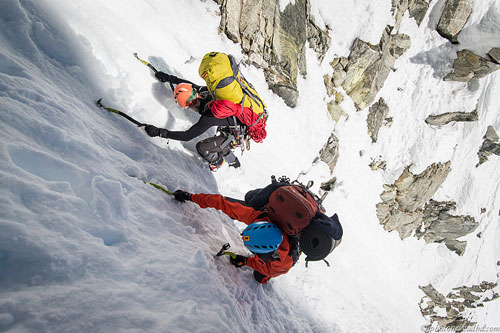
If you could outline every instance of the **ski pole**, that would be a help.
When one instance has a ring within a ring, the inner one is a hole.
[[[173,192],[172,192],[157,184],[151,182],[143,181],[146,185],[146,183],[151,185],[156,188],[164,192],[169,195],[173,195]]]
[[[215,255],[213,256],[215,257],[219,257],[223,255],[228,255],[235,260],[236,256],[233,252],[225,251],[230,248],[230,244],[229,243],[225,243],[222,247],[220,251]]]
[[[118,110],[104,106],[101,102],[102,98],[101,98],[96,101],[96,105],[100,108],[104,109],[110,112],[115,113],[122,116],[128,120],[135,124],[139,127],[145,126],[148,124],[141,123],[124,113]]]
[[[150,68],[155,74],[159,72],[155,67],[148,62],[140,58],[139,58],[137,53],[134,53],[135,58],[136,58],[142,63]],[[174,89],[174,87],[172,83],[173,82],[169,82],[170,86],[173,92]]]

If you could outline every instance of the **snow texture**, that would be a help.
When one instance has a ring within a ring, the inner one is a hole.
[[[156,81],[150,70],[133,57],[134,51],[157,68],[202,84],[196,70],[204,53],[215,50],[230,53],[243,60],[240,47],[218,34],[218,6],[212,1],[50,0],[1,0],[0,5],[0,302],[0,331],[25,332],[104,332],[127,331],[191,332],[418,332],[425,322],[417,306],[423,294],[417,286],[432,284],[444,294],[456,286],[498,281],[500,242],[499,208],[500,158],[495,155],[477,169],[478,152],[488,125],[500,132],[499,100],[500,74],[496,72],[474,83],[443,82],[458,49],[468,48],[482,55],[499,42],[500,3],[494,0],[473,0],[473,12],[457,45],[452,45],[435,31],[442,1],[433,1],[421,27],[406,16],[400,30],[412,37],[412,48],[396,61],[397,70],[390,75],[379,95],[388,103],[394,124],[380,129],[377,143],[372,144],[366,129],[367,108],[357,112],[349,97],[341,105],[349,116],[336,124],[328,117],[322,76],[332,71],[327,62],[319,63],[313,51],[307,50],[308,77],[297,82],[300,93],[297,108],[290,109],[268,89],[261,70],[243,65],[242,71],[264,99],[269,108],[268,138],[240,157],[242,167],[234,170],[225,165],[213,174],[195,152],[195,141],[183,143],[148,137],[143,130],[123,118],[94,106],[97,98],[143,122],[175,130],[188,128],[198,117],[175,106],[169,87]],[[180,188],[195,193],[217,193],[241,199],[248,190],[267,185],[272,175],[316,181],[313,190],[318,193],[320,183],[331,178],[327,164],[313,161],[334,128],[340,142],[340,155],[334,174],[338,183],[325,202],[328,214],[338,213],[344,228],[344,242],[327,258],[333,267],[314,262],[305,269],[303,258],[289,273],[264,286],[255,283],[248,268],[236,269],[224,258],[213,257],[223,243],[230,242],[234,252],[248,255],[238,235],[243,225],[211,209],[204,210],[192,203],[180,204],[142,180],[152,181],[172,190]],[[374,214],[383,183],[392,183],[409,163],[416,174],[432,163],[450,161],[453,169],[434,199],[457,201],[456,214],[472,215],[480,224],[481,236],[467,235],[467,252],[460,258],[441,244],[427,244],[412,237],[403,241],[394,233],[386,233]],[[386,24],[391,24],[390,1],[316,1],[311,2],[317,24],[329,27],[333,43],[328,55],[347,55],[352,41],[357,37],[376,44]],[[477,107],[479,121],[432,128],[423,121],[430,115],[453,111],[470,112]],[[483,325],[500,327],[500,301],[494,301],[475,311],[471,318]],[[388,162],[386,170],[372,171],[368,165],[378,155]],[[280,1],[281,8],[291,1]]]

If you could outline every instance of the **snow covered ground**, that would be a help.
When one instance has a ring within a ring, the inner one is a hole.
[[[0,1],[0,156],[0,331],[47,331],[272,332],[418,332],[425,322],[417,306],[423,294],[417,287],[431,283],[445,295],[453,287],[476,284],[484,280],[498,282],[500,243],[500,157],[494,156],[476,169],[477,153],[488,125],[500,133],[500,73],[495,73],[472,85],[442,81],[459,49],[468,48],[482,55],[500,42],[500,4],[498,0],[473,0],[473,12],[457,45],[452,45],[433,30],[444,2],[434,0],[420,28],[406,16],[400,31],[411,35],[412,47],[400,58],[379,95],[389,103],[393,125],[380,130],[378,143],[372,144],[366,129],[367,109],[357,112],[348,97],[342,104],[349,117],[335,124],[329,117],[323,98],[326,94],[322,76],[331,72],[327,60],[320,64],[311,50],[307,52],[308,77],[299,81],[300,95],[297,108],[290,109],[268,89],[262,72],[250,66],[241,69],[265,101],[269,108],[268,138],[240,157],[243,167],[211,173],[194,151],[194,142],[182,143],[151,137],[123,118],[94,107],[98,96],[108,105],[121,110],[141,121],[172,129],[188,128],[197,116],[176,108],[168,86],[158,83],[148,69],[132,56],[134,51],[160,69],[202,84],[196,70],[205,52],[218,50],[243,58],[240,47],[218,34],[218,6],[210,1],[108,1],[6,0]],[[141,180],[159,183],[171,190],[214,193],[240,198],[249,190],[266,185],[273,174],[314,181],[316,193],[321,182],[332,178],[324,163],[311,164],[333,129],[340,140],[340,157],[334,174],[338,185],[325,201],[328,214],[337,212],[345,230],[342,245],[329,256],[330,268],[319,262],[305,268],[303,259],[287,274],[264,286],[255,284],[248,269],[237,270],[224,259],[212,258],[223,243],[230,242],[235,253],[247,253],[238,237],[241,225],[212,210],[203,210],[191,203],[181,204]],[[464,238],[468,243],[464,256],[459,257],[440,244],[427,244],[412,237],[401,241],[396,233],[386,233],[374,214],[383,183],[393,183],[407,165],[417,174],[433,163],[451,160],[452,170],[435,199],[457,201],[456,214],[472,215],[480,224],[478,231]],[[368,0],[346,3],[342,1],[312,1],[312,9],[318,24],[331,27],[332,46],[327,56],[348,55],[350,44],[357,37],[376,44],[385,25],[392,22],[389,0],[382,6]],[[478,105],[478,122],[449,124],[438,129],[423,123],[428,115],[454,111],[472,111]],[[491,327],[500,327],[500,301],[496,300],[475,311],[472,320]],[[387,170],[372,171],[367,165],[380,155],[387,163]]]

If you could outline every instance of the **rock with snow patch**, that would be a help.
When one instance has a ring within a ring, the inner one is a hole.
[[[387,165],[386,161],[382,160],[380,155],[379,158],[376,159],[372,158],[372,160],[370,164],[369,165],[370,167],[373,171],[381,169],[381,170],[385,170]]]
[[[429,5],[432,0],[413,0],[415,1],[410,1],[409,10],[409,16],[413,18],[414,18],[417,23],[419,27],[424,18],[429,8]]]
[[[450,162],[444,163],[435,163],[425,169],[422,173],[415,175],[409,171],[409,166],[405,169],[400,177],[396,180],[395,185],[397,189],[397,193],[395,199],[398,203],[398,209],[405,211],[412,212],[424,206],[425,203],[431,199],[434,194],[447,177],[450,170]]]
[[[323,182],[321,183],[320,188],[325,191],[333,191],[335,183],[336,183],[336,177],[333,177],[333,178],[325,182]]]
[[[347,116],[340,104],[344,99],[344,95],[343,95],[335,89],[334,77],[328,75],[324,75],[324,83],[327,91],[328,99],[327,104],[327,108],[331,116],[334,121],[338,122],[342,116]]]
[[[492,126],[489,126],[485,135],[483,143],[478,153],[479,161],[476,165],[476,167],[487,161],[489,156],[493,154],[500,156],[500,150],[499,137],[495,131]]]
[[[338,58],[334,58],[330,64],[333,70],[332,80],[334,87],[340,87],[342,83],[345,79],[346,74],[345,67],[347,66],[348,62],[348,58],[344,57],[340,57]]]
[[[423,228],[416,233],[417,238],[423,238],[428,243],[434,242],[439,243],[443,242],[449,249],[455,252],[459,255],[463,255],[466,245],[466,241],[458,241],[457,239],[473,232],[479,225],[472,216],[457,216],[449,214],[449,210],[456,210],[456,203],[451,201],[440,202],[431,199],[426,205],[423,212]]]
[[[332,118],[335,122],[338,122],[341,118],[343,116],[347,117],[347,115],[343,109],[340,105],[336,100],[332,100],[327,103],[327,108]]]
[[[465,82],[469,81],[473,79],[478,79],[483,77],[499,69],[500,69],[500,65],[494,63],[485,58],[479,56],[475,54],[468,50],[462,50],[457,52],[457,59],[454,60],[453,67],[453,71],[444,77],[444,81],[454,81]]]
[[[494,129],[491,125],[487,127],[487,130],[483,138],[483,139],[487,139],[492,141],[494,142],[498,142],[500,138],[499,137],[497,133],[496,133]]]
[[[451,122],[469,122],[478,120],[478,115],[476,110],[472,112],[450,112],[437,115],[432,115],[427,117],[425,121],[428,125],[439,126],[445,125]]]
[[[286,104],[292,107],[296,106],[298,94],[297,87],[297,78],[299,74],[305,76],[306,72],[305,51],[306,41],[318,54],[318,58],[322,59],[330,45],[331,39],[327,31],[319,28],[315,23],[310,11],[310,0],[298,0],[287,5],[283,12],[280,11],[279,1],[249,0],[243,2],[238,0],[216,0],[221,9],[221,15],[220,30],[236,43],[241,43],[242,50],[248,57],[249,62],[264,69],[265,76],[270,88],[284,100]]]
[[[325,162],[329,167],[331,172],[333,172],[337,162],[339,154],[339,143],[338,138],[334,135],[336,134],[332,133],[327,142],[320,151],[320,157],[321,161]]]
[[[391,35],[393,27],[387,26],[378,45],[372,45],[359,39],[355,40],[351,48],[351,52],[346,62],[343,57],[336,59],[331,63],[335,73],[333,74],[335,86],[341,85],[354,102],[357,109],[360,110],[370,105],[374,100],[394,66],[395,61],[409,48],[411,44],[409,35],[399,34]]]
[[[440,35],[449,40],[455,44],[459,43],[457,37],[460,32],[466,23],[469,17],[472,12],[472,8],[469,0],[447,0],[442,13],[441,17],[439,21],[436,29]]]
[[[444,243],[450,250],[455,252],[459,255],[463,255],[467,242],[457,240],[477,229],[478,223],[470,216],[455,216],[448,213],[456,207],[455,202],[440,202],[432,200],[431,198],[446,178],[450,170],[450,162],[433,164],[421,173],[417,175],[412,174],[407,167],[393,185],[384,185],[385,190],[381,195],[382,202],[377,204],[377,216],[384,229],[390,232],[394,230],[398,232],[401,239],[411,236],[414,231],[417,238],[423,238],[428,243]]]
[[[378,131],[382,125],[383,121],[387,116],[389,112],[389,108],[383,98],[380,98],[378,101],[370,106],[367,118],[368,133],[371,138],[373,143],[377,141]]]
[[[499,64],[500,64],[500,48],[493,48],[487,53],[491,60],[496,63]]]
[[[433,195],[446,178],[450,169],[450,162],[444,163],[440,163],[431,165],[419,175],[415,175],[409,171],[409,167],[406,168],[393,185],[384,185],[385,190],[381,195],[382,202],[377,204],[377,216],[384,229],[390,231],[397,230],[402,240],[403,239],[410,236],[412,232],[421,226],[423,214],[423,206]]]
[[[434,288],[431,284],[419,287],[426,295],[420,300],[419,307],[422,314],[428,321],[428,325],[424,326],[424,331],[437,331],[441,329],[452,331],[460,332],[465,330],[469,327],[476,327],[477,323],[471,321],[468,309],[483,307],[484,303],[492,301],[499,298],[499,294],[492,289],[497,288],[497,283],[484,281],[479,284],[468,287],[464,286],[453,288],[453,292],[448,293],[446,297]]]
[[[392,0],[392,10],[394,14],[396,21],[396,28],[398,28],[403,18],[406,11],[408,11],[411,18],[414,18],[419,27],[424,18],[426,14],[429,7],[429,3],[433,0]]]

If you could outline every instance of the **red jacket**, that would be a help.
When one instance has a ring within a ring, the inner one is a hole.
[[[254,209],[246,204],[242,201],[230,198],[227,198],[217,194],[192,194],[191,199],[202,208],[214,208],[223,212],[231,218],[245,223],[248,225],[257,221],[264,221],[271,222],[265,213]],[[292,256],[289,254],[290,248],[288,237],[284,235],[283,240],[278,249],[279,260],[269,260],[265,262],[257,256],[248,257],[247,265],[257,271],[266,276],[261,283],[266,284],[271,277],[276,277],[289,271],[293,264]]]

